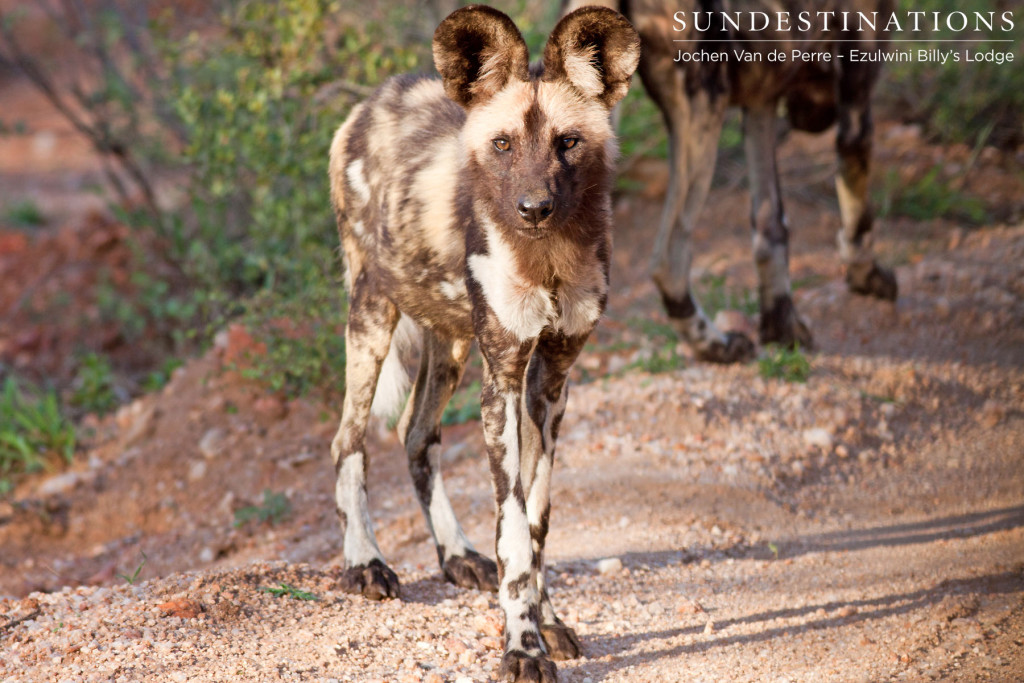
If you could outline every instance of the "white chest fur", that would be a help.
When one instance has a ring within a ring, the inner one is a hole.
[[[484,229],[487,240],[488,254],[472,254],[468,259],[468,266],[472,276],[480,285],[487,303],[495,313],[501,325],[521,342],[535,338],[548,326],[572,336],[588,333],[601,314],[600,302],[605,288],[604,276],[599,263],[595,258],[593,268],[584,269],[584,278],[580,281],[562,282],[555,289],[527,282],[518,272],[515,257],[510,246],[502,237],[493,222],[484,220]]]

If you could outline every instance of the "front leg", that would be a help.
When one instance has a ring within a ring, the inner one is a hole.
[[[774,104],[767,106],[744,109],[744,136],[750,176],[751,209],[750,217],[753,234],[754,257],[759,279],[760,317],[760,335],[762,343],[776,342],[785,346],[801,345],[809,348],[813,346],[810,330],[797,313],[792,298],[789,270],[788,230],[783,206],[776,162],[776,110]]]
[[[523,378],[535,340],[518,342],[509,334],[478,335],[484,362],[484,377],[481,399],[481,413],[497,512],[496,547],[499,581],[499,601],[505,617],[505,653],[498,673],[501,680],[553,683],[557,680],[555,665],[548,656],[540,632],[540,593],[534,577],[535,564],[520,465]]]
[[[552,658],[556,660],[576,659],[583,652],[575,632],[558,618],[546,589],[544,546],[549,527],[550,505],[550,488],[556,442],[568,395],[567,375],[587,339],[587,334],[572,336],[555,333],[541,334],[529,367],[523,402],[525,414],[522,421],[522,478],[526,489],[527,511],[532,543],[535,581],[540,595],[540,627],[542,637]]]

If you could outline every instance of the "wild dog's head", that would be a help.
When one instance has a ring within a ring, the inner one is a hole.
[[[469,6],[453,13],[436,28],[433,46],[434,58],[448,96],[468,112],[463,134],[476,205],[504,230],[522,239],[543,237],[556,232],[583,239],[590,230],[604,227],[595,223],[593,213],[606,207],[617,149],[608,111],[625,96],[640,55],[639,37],[626,19],[610,9],[585,7],[562,18],[547,42],[541,63],[529,67],[527,47],[513,21],[499,11],[483,6]]]

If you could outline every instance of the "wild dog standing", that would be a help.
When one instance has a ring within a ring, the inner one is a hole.
[[[842,31],[839,20],[833,20],[827,33],[820,19],[813,19],[811,31],[802,31],[796,19],[801,11],[818,18],[818,12],[853,12],[852,29],[860,28],[856,12],[877,13],[880,30],[894,8],[891,0],[675,0],[623,0],[622,9],[641,36],[643,50],[638,72],[648,93],[661,109],[669,134],[670,181],[651,261],[654,279],[672,323],[701,359],[730,363],[751,356],[755,347],[743,334],[724,334],[708,319],[691,291],[692,231],[709,190],[714,169],[717,143],[728,105],[742,106],[751,195],[750,217],[759,283],[760,341],[812,345],[812,335],[793,305],[788,268],[788,231],[776,165],[776,114],[780,100],[784,100],[790,124],[801,131],[821,132],[838,120],[837,149],[840,167],[836,182],[841,218],[837,239],[848,286],[852,292],[893,300],[898,296],[894,273],[879,266],[872,255],[873,221],[868,194],[872,125],[869,96],[879,71],[879,64],[851,61],[850,50],[872,51],[886,48],[886,33],[869,29]],[[750,12],[763,12],[772,19],[767,31],[750,31]],[[830,61],[796,61],[791,56],[795,47],[816,54],[830,53]],[[778,31],[777,12],[789,12],[791,30]],[[786,53],[786,62],[770,62],[766,55],[775,48]],[[722,11],[740,19],[740,31],[722,19]],[[758,61],[740,61],[735,51],[759,54]],[[686,59],[702,52],[724,59]],[[686,20],[685,31],[673,17],[680,11]],[[698,32],[693,13],[702,15]],[[567,2],[569,7],[593,0]],[[609,7],[620,3],[601,1]]]
[[[367,508],[365,432],[382,365],[403,372],[399,363],[384,363],[390,349],[396,351],[399,319],[422,334],[421,368],[397,428],[408,455],[413,482],[447,579],[462,586],[497,589],[506,622],[502,677],[518,681],[555,681],[554,659],[579,656],[576,635],[557,618],[545,588],[542,554],[548,526],[550,480],[556,439],[567,396],[566,375],[605,306],[611,243],[610,192],[617,150],[608,111],[624,96],[639,58],[639,38],[622,15],[603,8],[584,8],[565,17],[553,30],[540,63],[531,69],[526,45],[511,19],[491,8],[474,6],[457,10],[441,23],[434,36],[434,59],[443,81],[408,76],[391,80],[354,111],[336,134],[331,148],[330,180],[347,269],[350,303],[347,337],[346,389],[341,424],[331,447],[337,473],[336,497],[344,534],[344,589],[374,599],[397,596],[399,583],[377,547]],[[458,384],[474,335],[483,355],[482,419],[497,509],[497,566],[473,549],[455,518],[439,473],[441,413]]]

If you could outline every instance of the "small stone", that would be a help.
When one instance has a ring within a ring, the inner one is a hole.
[[[288,412],[288,406],[281,398],[275,395],[269,395],[258,398],[253,405],[253,410],[260,421],[266,424],[272,423],[280,420],[287,416]]]
[[[155,407],[144,408],[139,400],[130,405],[129,414],[130,418],[127,424],[123,429],[122,446],[128,448],[151,436],[155,432],[156,422],[154,418],[157,412]]]
[[[990,429],[998,425],[1003,418],[1005,413],[1003,406],[992,400],[987,400],[983,406],[978,416],[978,422],[983,428]]]
[[[841,608],[838,612],[838,616],[845,618],[852,616],[858,613],[858,608],[852,605],[848,605]]]
[[[199,554],[199,558],[201,562],[206,563],[210,563],[215,559],[216,555],[215,551],[210,547],[204,547]]]
[[[709,619],[706,623],[703,632],[705,635],[709,635],[715,633],[715,626],[713,620]]]
[[[597,569],[600,574],[606,576],[616,574],[622,571],[623,565],[621,559],[614,557],[600,560],[597,564]]]
[[[76,472],[66,472],[50,478],[44,481],[37,490],[37,495],[42,498],[63,494],[67,493],[77,485],[82,478],[80,474]]]
[[[473,627],[479,632],[487,636],[498,637],[503,633],[503,624],[492,614],[480,614],[475,616],[472,622]]]
[[[815,447],[827,452],[831,450],[833,445],[833,439],[831,435],[826,429],[818,427],[802,431],[802,436],[804,441],[808,446]]]
[[[447,638],[444,643],[445,649],[449,652],[458,655],[465,652],[469,649],[466,644],[457,638]]]
[[[207,466],[205,460],[196,460],[191,465],[189,469],[188,478],[193,482],[201,480],[206,476],[207,470]]]
[[[501,650],[503,647],[501,640],[496,637],[492,637],[488,636],[480,639],[479,642],[483,649],[487,650],[496,651]]]
[[[223,443],[226,435],[223,429],[216,427],[208,430],[201,439],[198,446],[200,452],[205,458],[210,459],[218,456],[221,452],[223,448]]]
[[[964,232],[962,228],[953,228],[950,232],[948,247],[949,250],[956,250],[961,244],[964,236]]]
[[[430,672],[425,675],[423,679],[423,683],[445,683],[444,677],[440,674],[436,672]]]
[[[203,610],[202,605],[196,601],[186,598],[180,598],[168,601],[157,606],[164,616],[169,617],[178,617],[186,619],[196,618]]]

